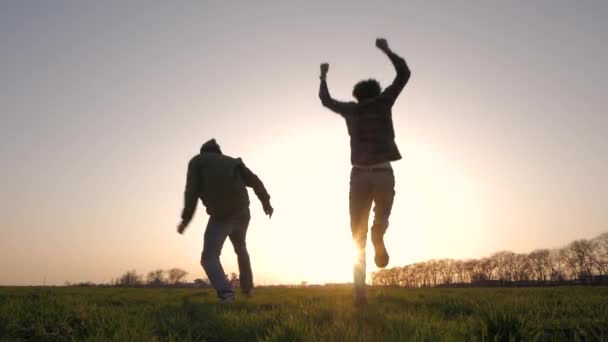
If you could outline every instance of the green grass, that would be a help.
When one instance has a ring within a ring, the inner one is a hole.
[[[203,289],[31,288],[0,288],[0,340],[73,341],[300,341],[513,341],[608,341],[608,287],[529,288],[523,289],[372,289],[370,293],[371,304],[355,308],[350,287],[331,287],[295,289],[277,288],[258,289],[252,299],[239,299],[231,305],[218,305],[213,290]]]

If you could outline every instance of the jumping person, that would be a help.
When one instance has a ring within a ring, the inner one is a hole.
[[[219,258],[225,240],[229,237],[237,256],[241,290],[245,296],[250,296],[253,286],[253,278],[249,255],[246,246],[246,235],[250,217],[248,192],[246,187],[251,187],[263,205],[264,213],[272,217],[273,209],[270,203],[270,197],[261,180],[251,171],[246,167],[242,160],[223,155],[219,146],[216,141],[212,139],[203,144],[198,155],[190,160],[188,167],[184,206],[181,216],[182,220],[176,231],[182,235],[193,216],[200,197],[210,217],[207,226],[204,236],[204,245],[201,259],[201,263],[221,302],[233,302],[236,296],[226,277]]]
[[[329,93],[326,80],[329,64],[325,63],[321,64],[320,87],[319,96],[323,105],[343,117],[346,121],[350,142],[352,170],[350,176],[350,186],[349,203],[351,230],[357,253],[354,269],[355,302],[361,304],[367,303],[365,252],[368,228],[368,221],[371,207],[374,202],[374,218],[371,230],[371,238],[375,251],[375,264],[381,268],[387,267],[389,256],[384,244],[384,235],[387,230],[395,193],[394,187],[395,183],[391,162],[400,160],[401,156],[396,144],[392,118],[392,108],[397,98],[408,81],[411,74],[406,62],[390,49],[386,40],[379,38],[375,42],[376,47],[386,54],[394,66],[397,74],[392,84],[382,91],[379,83],[374,79],[360,81],[354,87],[352,94],[357,102],[341,102],[333,99]]]

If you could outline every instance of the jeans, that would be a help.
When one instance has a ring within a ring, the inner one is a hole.
[[[372,240],[378,239],[382,239],[388,227],[395,194],[395,182],[393,170],[389,168],[369,170],[354,167],[351,172],[350,185],[349,204],[352,236],[355,244],[356,252],[356,258],[354,268],[354,283],[356,288],[365,287],[366,269],[366,254],[365,250],[367,237],[369,216],[372,203],[374,203],[374,217],[373,224],[371,228]]]
[[[221,299],[232,298],[235,296],[232,287],[225,274],[219,258],[226,238],[229,238],[237,255],[240,285],[243,293],[248,294],[253,287],[253,278],[250,260],[246,245],[246,234],[250,219],[250,213],[248,207],[238,213],[227,218],[218,219],[218,218],[211,216],[208,222],[204,237],[204,245],[201,260],[201,264],[218,295]]]

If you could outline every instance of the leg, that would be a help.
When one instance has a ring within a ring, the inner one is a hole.
[[[214,288],[215,288],[220,299],[234,299],[234,293],[230,284],[226,278],[224,271],[219,259],[223,245],[231,229],[231,223],[220,222],[211,217],[209,220],[204,236],[204,244],[201,261],[201,264]]]
[[[248,253],[246,243],[246,235],[250,219],[249,209],[239,217],[234,230],[229,236],[235,252],[237,256],[239,271],[239,277],[241,289],[244,295],[249,296],[253,287],[253,277],[249,254]]]
[[[384,244],[384,235],[388,227],[395,194],[394,186],[395,186],[394,174],[392,171],[374,174],[373,188],[374,206],[374,221],[371,229],[372,241],[375,251],[375,261],[377,266],[382,268],[387,266],[389,261],[389,257]]]
[[[356,293],[358,289],[365,290],[366,266],[366,256],[365,251],[368,227],[369,213],[372,201],[372,191],[371,184],[367,173],[353,169],[351,175],[349,199],[349,203],[351,226],[351,230],[356,250],[356,258],[354,268],[354,281]]]

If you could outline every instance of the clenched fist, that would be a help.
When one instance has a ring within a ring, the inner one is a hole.
[[[381,51],[385,52],[389,51],[389,46],[387,40],[383,38],[377,38],[375,43],[376,47],[380,49]]]
[[[321,74],[320,76],[323,81],[326,77],[327,73],[329,69],[329,64],[327,63],[322,63],[320,66],[320,70]]]

